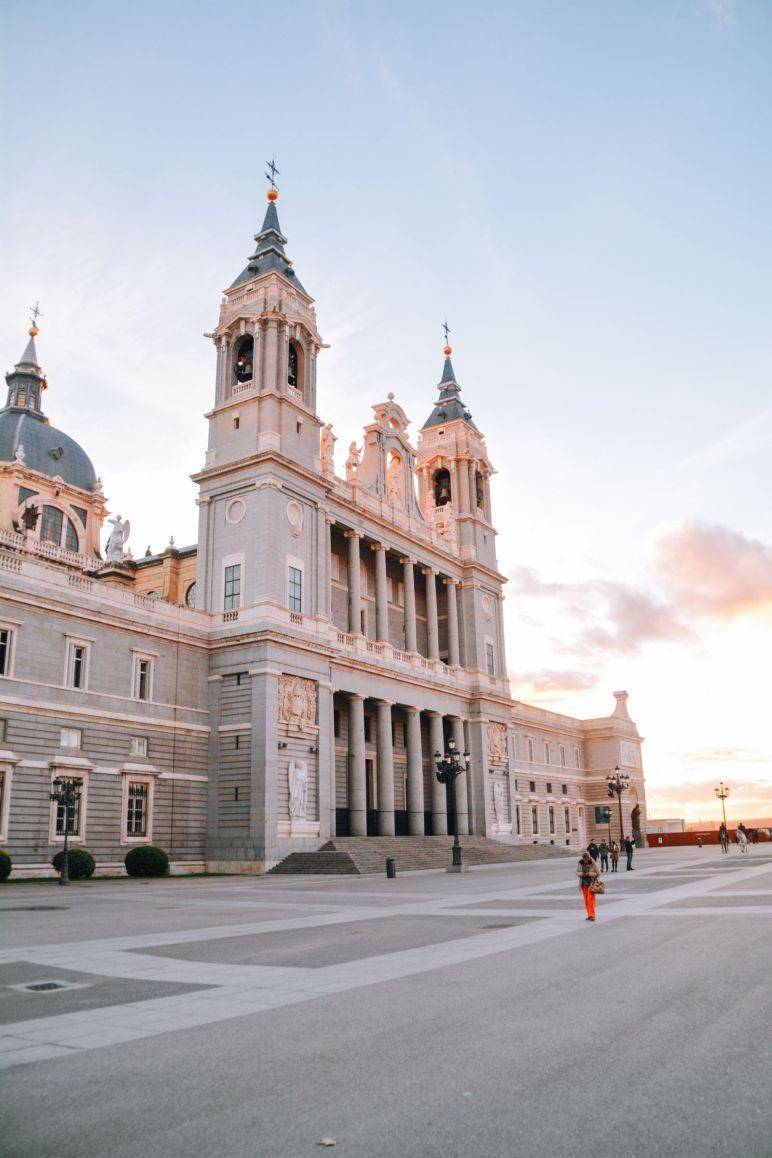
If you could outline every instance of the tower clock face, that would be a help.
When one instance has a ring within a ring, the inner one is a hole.
[[[192,583],[189,587],[186,594],[186,604],[189,608],[194,609],[196,605],[196,584]]]

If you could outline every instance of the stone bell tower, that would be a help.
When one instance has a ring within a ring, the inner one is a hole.
[[[270,527],[276,546],[282,529],[295,541],[314,514],[313,494],[310,507],[305,501],[320,479],[320,421],[316,413],[316,361],[323,342],[318,332],[313,299],[302,285],[285,250],[287,240],[280,228],[276,203],[280,193],[271,180],[264,221],[246,266],[224,293],[217,327],[210,336],[218,350],[214,405],[208,413],[209,436],[204,467],[193,479],[200,484],[199,546],[196,587],[196,605],[206,611],[234,611],[262,600],[285,605],[285,570],[278,565],[279,556],[266,551],[266,535]]]
[[[424,517],[444,539],[449,549],[463,563],[465,575],[460,592],[463,645],[467,666],[499,679],[506,677],[502,602],[504,577],[498,573],[495,544],[496,533],[492,520],[490,482],[493,470],[484,440],[461,397],[461,388],[455,376],[451,359],[452,349],[446,344],[443,351],[445,360],[436,403],[420,434],[417,457],[420,505]]]

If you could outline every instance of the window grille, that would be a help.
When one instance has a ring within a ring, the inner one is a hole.
[[[128,786],[127,823],[126,835],[132,837],[143,837],[147,835],[147,819],[148,787],[146,783],[131,781]]]
[[[228,610],[240,607],[241,589],[241,564],[234,564],[226,566],[224,580],[224,609]]]

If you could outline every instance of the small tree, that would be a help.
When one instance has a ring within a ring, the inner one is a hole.
[[[151,845],[134,847],[127,854],[125,858],[125,866],[128,875],[134,877],[163,877],[169,874],[170,863],[168,854],[162,849]]]

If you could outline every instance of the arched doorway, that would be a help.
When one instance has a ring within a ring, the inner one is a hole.
[[[637,847],[642,847],[644,843],[643,836],[641,829],[641,812],[640,805],[637,803],[631,812],[631,822],[633,838]]]

